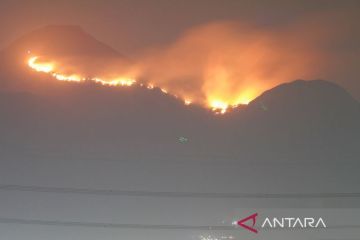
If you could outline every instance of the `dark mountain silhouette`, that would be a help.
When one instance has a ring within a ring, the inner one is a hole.
[[[185,106],[181,101],[164,94],[158,89],[150,91],[140,87],[112,88],[86,82],[81,84],[56,81],[45,75],[29,71],[26,66],[19,63],[18,57],[29,49],[56,55],[108,56],[116,58],[123,58],[120,54],[94,39],[77,27],[50,26],[33,32],[21,38],[3,52],[0,63],[0,114],[1,118],[0,125],[1,134],[0,143],[2,156],[20,155],[25,156],[54,154],[71,156],[75,158],[83,156],[94,156],[127,159],[141,155],[146,156],[164,156],[169,159],[178,156],[193,156],[206,159],[213,158],[228,159],[236,161],[273,161],[277,160],[310,161],[342,161],[359,159],[360,131],[360,104],[338,85],[323,80],[305,81],[300,80],[280,85],[267,91],[253,101],[246,107],[242,107],[222,116],[215,115],[208,110],[195,106]]]
[[[360,119],[359,104],[338,87],[331,97],[332,101],[336,99],[338,104],[330,105],[326,102],[326,94],[321,94],[327,87],[334,88],[333,84],[323,81],[295,81],[275,88],[256,99],[245,109],[222,116],[218,116],[199,107],[189,107],[157,90],[151,91],[140,88],[109,88],[90,84],[76,85],[71,92],[67,91],[54,97],[37,95],[26,93],[4,92],[0,94],[1,101],[0,110],[2,118],[0,127],[2,132],[1,140],[4,152],[7,151],[26,154],[45,151],[58,153],[110,155],[116,158],[140,154],[167,155],[211,156],[215,157],[223,156],[234,159],[267,160],[278,159],[293,159],[298,158],[310,160],[333,159],[352,159],[359,156],[360,130],[358,123]],[[299,93],[298,98],[292,94],[286,88],[301,92],[302,85],[308,85],[311,95],[319,84],[323,86],[318,95],[314,94],[312,99],[302,99],[307,93]],[[280,101],[279,93],[291,96],[286,104]],[[179,141],[179,137],[186,137],[189,141],[183,144]]]
[[[250,103],[247,107],[243,114],[233,114],[231,121],[234,127],[241,122],[245,126],[236,132],[238,139],[246,139],[244,143],[253,153],[258,152],[262,152],[266,155],[277,151],[284,158],[294,158],[294,156],[311,159],[314,158],[314,153],[319,154],[315,158],[323,159],[325,155],[329,158],[341,159],[353,157],[354,151],[358,156],[359,152],[357,149],[360,143],[360,105],[351,95],[342,88],[335,84],[324,80],[316,80],[310,81],[298,80],[293,82],[282,84],[265,92]]]

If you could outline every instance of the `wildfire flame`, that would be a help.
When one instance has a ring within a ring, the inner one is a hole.
[[[31,57],[28,61],[28,66],[34,70],[38,72],[41,72],[50,74],[56,79],[60,81],[78,82],[89,81],[87,80],[93,81],[100,84],[108,86],[131,86],[136,83],[136,80],[130,78],[122,77],[114,79],[109,79],[111,80],[99,78],[98,77],[90,78],[79,75],[78,74],[66,75],[56,72],[56,64],[52,62],[47,62],[39,61],[39,57],[37,56],[33,56],[35,57]]]
[[[38,72],[50,73],[51,72],[54,70],[54,64],[52,63],[37,63],[38,57],[31,57],[28,61],[28,65],[33,69]]]
[[[39,56],[33,56],[28,59],[28,66],[35,71],[44,73],[49,74],[57,80],[61,81],[76,82],[92,81],[106,86],[131,86],[138,83],[135,79],[125,77],[121,77],[114,79],[105,79],[97,77],[91,77],[91,78],[78,74],[74,74],[68,75],[60,73],[56,71],[56,63],[49,61],[41,60]],[[235,107],[238,105],[230,105],[224,101],[218,100],[210,100],[208,107],[212,110],[217,114],[224,114],[228,110],[229,106]],[[151,83],[145,84],[141,83],[138,85],[143,86],[145,85],[147,89],[151,90],[155,88],[159,88],[164,94],[170,94],[176,98],[180,98],[175,94],[171,94],[167,89],[156,86]],[[194,102],[188,98],[184,98],[183,101],[185,105],[189,105]],[[251,99],[247,99],[244,103],[248,103]]]

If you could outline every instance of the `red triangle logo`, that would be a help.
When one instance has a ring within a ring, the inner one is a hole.
[[[237,225],[238,225],[254,233],[258,233],[258,230],[254,228],[254,227],[256,223],[256,218],[258,215],[258,213],[254,213],[256,214],[253,214],[241,220],[237,221]],[[249,221],[252,220],[252,224],[250,225],[248,225],[245,223]]]

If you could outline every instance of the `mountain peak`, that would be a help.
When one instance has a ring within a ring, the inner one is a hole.
[[[42,27],[27,34],[26,34],[11,44],[5,51],[11,54],[16,54],[17,56],[26,54],[30,52],[37,55],[58,56],[81,56],[81,55],[102,57],[100,56],[115,57],[121,57],[119,53],[107,45],[97,40],[85,31],[80,26],[72,25],[47,25],[49,26]]]
[[[297,80],[289,83],[282,84],[265,92],[249,104],[247,111],[252,122],[257,127],[261,126],[268,131],[275,131],[285,142],[291,139],[296,140],[307,134],[312,136],[313,141],[325,142],[329,140],[328,136],[332,134],[338,139],[347,139],[351,136],[359,136],[359,128],[357,127],[360,120],[360,104],[344,89],[337,84],[322,80],[311,80],[307,81],[301,80]],[[305,139],[310,137],[306,136]]]
[[[323,80],[294,80],[296,81],[281,84],[271,89],[266,91],[250,103],[249,106],[251,108],[260,104],[274,107],[279,109],[288,107],[292,108],[309,109],[317,109],[321,108],[334,109],[341,109],[345,106],[359,106],[359,103],[343,88],[335,83]]]
[[[38,85],[35,81],[32,82],[28,81],[30,72],[28,65],[29,59],[34,56],[56,61],[81,71],[90,70],[92,74],[94,69],[100,72],[109,66],[109,62],[127,63],[129,59],[119,54],[116,50],[94,38],[79,26],[71,25],[49,25],[37,29],[29,33],[24,35],[15,41],[8,47],[4,51],[0,52],[0,75],[3,75],[0,79],[0,88],[12,89],[15,88],[28,89]],[[16,79],[10,81],[9,78]]]

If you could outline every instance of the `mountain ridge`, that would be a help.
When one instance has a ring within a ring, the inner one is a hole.
[[[163,93],[158,89],[151,90],[134,86],[130,87],[107,87],[92,83],[70,83],[57,81],[50,76],[24,69],[17,75],[10,74],[0,68],[0,82],[18,83],[14,88],[2,87],[0,94],[0,115],[5,116],[0,123],[0,128],[3,134],[0,141],[11,154],[24,151],[63,152],[77,154],[87,149],[100,154],[112,154],[115,158],[123,155],[128,157],[136,151],[146,151],[152,154],[158,153],[181,154],[213,154],[226,153],[236,159],[250,158],[255,159],[275,159],[294,156],[311,159],[338,158],[342,156],[359,157],[360,131],[360,104],[340,86],[324,80],[303,81],[299,80],[279,85],[263,93],[248,104],[223,115],[215,115],[209,110],[195,105],[185,106],[183,102]],[[6,57],[7,67],[17,65]],[[185,143],[179,141],[180,138],[189,140]]]
[[[121,56],[116,50],[96,39],[79,26],[75,25],[47,25],[24,35],[16,40],[4,50],[8,52],[26,53],[29,51],[33,52],[39,55],[50,54],[60,54],[71,55],[86,54],[84,55],[94,54],[98,56],[105,55],[112,57],[119,57]]]

